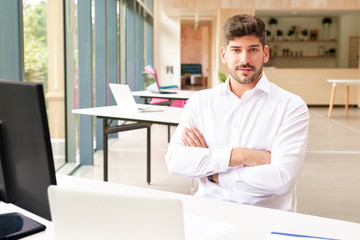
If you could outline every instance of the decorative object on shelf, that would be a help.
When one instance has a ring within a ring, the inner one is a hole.
[[[307,41],[308,39],[308,31],[309,30],[305,29],[301,31],[302,36],[302,40]]]
[[[276,35],[276,27],[277,23],[278,23],[276,18],[270,18],[269,20],[269,24],[271,28],[271,40],[273,41],[277,39],[275,39]]]
[[[267,30],[266,31],[266,36],[268,40],[272,40],[271,37],[272,33],[271,35],[271,31]]]
[[[301,34],[301,27],[297,26],[293,26],[293,27],[295,34],[295,40],[301,40],[302,39]]]
[[[330,25],[332,23],[332,19],[329,17],[325,17],[322,22],[323,25],[328,24]]]
[[[290,49],[288,48],[284,48],[286,49],[282,49],[283,55],[284,56],[289,56],[290,52]]]
[[[310,40],[315,41],[319,40],[318,39],[318,30],[310,30]]]
[[[269,21],[269,25],[273,28],[275,28],[278,22],[276,18],[270,18]]]
[[[288,36],[287,40],[294,40],[293,37],[295,33],[295,26],[292,26],[288,31],[287,37]]]
[[[275,57],[277,57],[279,49],[280,48],[279,45],[275,44],[274,46],[274,50],[273,55]]]
[[[276,33],[277,37],[277,40],[280,41],[282,40],[283,36],[283,31],[281,30],[277,30],[277,35]]]
[[[325,56],[325,47],[322,45],[321,44],[318,48],[318,56]]]
[[[328,51],[329,56],[335,56],[336,52],[336,49],[334,48],[330,48]]]
[[[330,26],[332,22],[332,19],[329,17],[324,17],[322,21],[324,33],[323,39],[325,40],[329,40],[330,38],[329,36]]]

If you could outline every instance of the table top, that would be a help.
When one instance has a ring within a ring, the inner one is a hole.
[[[168,125],[178,125],[180,121],[183,112],[183,108],[171,107],[163,106],[151,105],[151,108],[156,108],[162,111],[150,112],[137,112],[127,111],[122,109],[117,106],[110,106],[90,108],[78,109],[72,110],[72,113],[78,114],[95,116],[101,118],[108,118],[129,121],[143,122],[163,124]],[[143,104],[136,104],[140,107],[149,107],[149,105]]]
[[[162,98],[167,99],[182,100],[186,100],[190,98],[193,94],[197,92],[198,91],[184,90],[175,90],[167,89],[163,91],[172,92],[174,92],[174,94],[166,94],[154,93],[150,91],[147,90],[143,91],[136,91],[132,92],[133,96],[137,96],[145,98]]]
[[[355,85],[360,85],[360,79],[329,79],[326,81],[338,84],[342,84]]]
[[[105,191],[124,192],[128,194],[146,194],[147,196],[162,197],[170,197],[182,200],[184,213],[201,217],[204,220],[208,219],[226,224],[231,224],[236,226],[235,230],[223,234],[213,239],[265,239],[272,231],[328,238],[343,239],[357,239],[360,235],[360,224],[326,218],[271,209],[240,204],[211,199],[199,198],[188,195],[174,193],[145,188],[136,187],[125,185],[88,179],[57,174],[57,181],[59,186],[68,186],[91,190],[96,189],[100,189]],[[2,202],[0,205],[0,213],[18,211],[46,225],[47,227],[46,231],[31,236],[25,239],[45,239],[49,240],[54,239],[52,225],[52,223],[17,207],[11,204],[6,204]]]

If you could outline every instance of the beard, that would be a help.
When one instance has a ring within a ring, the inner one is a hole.
[[[263,70],[263,63],[260,67],[259,70],[256,70],[256,67],[248,64],[244,65],[237,65],[235,66],[235,70],[230,68],[231,67],[227,66],[229,73],[233,79],[242,84],[250,84],[257,80],[258,78],[261,74]],[[250,74],[239,74],[235,71],[242,68],[251,68],[254,73],[252,77],[249,77]]]

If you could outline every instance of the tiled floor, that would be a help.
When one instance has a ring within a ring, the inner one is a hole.
[[[360,178],[360,108],[350,108],[349,117],[345,117],[344,108],[335,108],[331,120],[327,116],[327,108],[310,108],[310,119],[309,142],[305,162],[298,179],[297,185],[298,201],[298,212],[360,223]],[[167,127],[154,124],[152,128],[152,178],[151,185],[146,184],[146,130],[144,129],[122,132],[117,140],[112,138],[109,149],[109,181],[120,183],[187,194],[191,194],[191,179],[184,177],[173,176],[168,173],[164,159],[167,148]],[[102,157],[103,151],[97,151],[95,155],[95,165],[91,167],[81,167],[76,175],[88,178],[99,179],[103,178]]]

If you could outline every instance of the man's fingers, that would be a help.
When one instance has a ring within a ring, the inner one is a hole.
[[[201,143],[199,139],[194,133],[194,132],[187,128],[185,128],[185,133],[184,131],[185,135],[186,139],[187,139],[191,146],[197,147],[201,147]]]
[[[193,127],[192,126],[192,130],[199,140],[201,145],[201,147],[207,148],[207,145],[203,136],[197,128]]]
[[[185,139],[188,144],[187,146],[197,147],[197,144],[192,137],[188,132],[184,132],[183,134],[183,138]]]
[[[186,145],[184,146],[190,146],[190,145],[186,139],[185,137],[182,138],[184,144]]]

